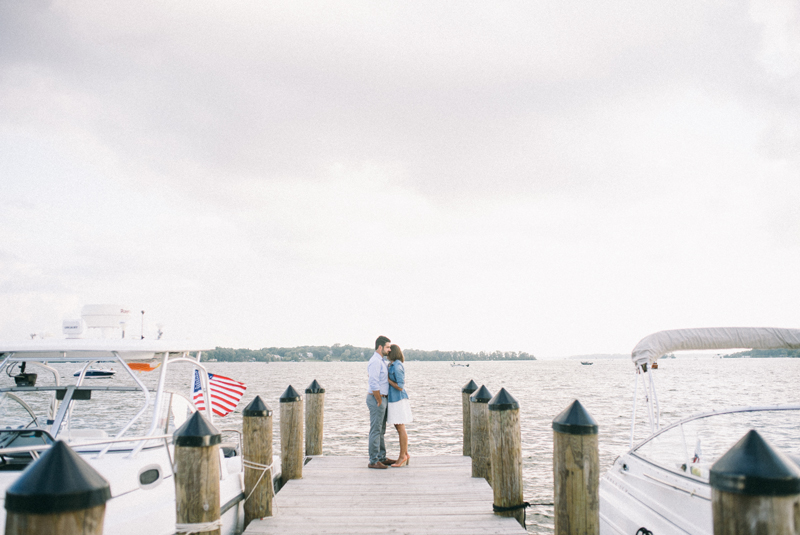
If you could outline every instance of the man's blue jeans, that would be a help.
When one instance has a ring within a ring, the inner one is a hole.
[[[369,448],[369,464],[373,464],[386,458],[386,451],[384,439],[386,426],[388,401],[386,396],[382,396],[382,401],[379,407],[373,394],[368,394],[366,400],[370,415]]]

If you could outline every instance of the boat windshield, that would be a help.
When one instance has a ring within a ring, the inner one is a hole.
[[[769,442],[780,451],[800,461],[800,405],[784,406],[740,408],[697,415],[665,428],[635,447],[632,453],[668,470],[708,482],[710,467],[750,430],[755,429]]]
[[[92,381],[88,380],[78,383],[73,373],[83,367],[83,363],[63,363],[47,365],[43,367],[32,366],[29,362],[28,371],[37,371],[36,384],[23,386],[15,384],[13,373],[0,373],[0,448],[17,448],[50,444],[54,439],[64,439],[76,448],[82,444],[122,436],[140,436],[146,429],[152,407],[152,395],[137,385],[127,373],[108,379]],[[16,455],[21,459],[30,460],[30,455]],[[131,448],[130,443],[117,446]],[[1,460],[8,461],[4,455]]]
[[[0,457],[0,470],[15,469],[31,461],[31,454],[13,451],[14,459],[7,456],[8,449],[46,446],[54,440],[63,439],[80,451],[100,451],[137,449],[145,446],[145,442],[136,438],[170,434],[195,409],[187,397],[195,368],[203,368],[197,359],[176,355],[171,358],[165,354],[161,362],[139,366],[118,359],[114,361],[106,357],[75,362],[45,362],[8,358],[0,365],[0,447],[4,452]],[[93,378],[85,373],[94,363],[111,373]],[[18,461],[13,468],[4,467],[10,459]]]

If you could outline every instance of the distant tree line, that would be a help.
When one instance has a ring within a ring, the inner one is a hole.
[[[374,354],[374,349],[349,345],[334,344],[333,346],[301,346],[289,348],[270,347],[256,350],[244,349],[223,348],[219,347],[204,354],[204,360],[214,360],[222,362],[264,362],[287,361],[297,362],[306,361],[321,361],[325,362],[342,361],[367,361]],[[503,352],[499,351],[474,353],[463,351],[452,351],[405,349],[403,351],[406,360],[435,361],[475,361],[498,360],[537,360],[534,356],[526,352]]]
[[[800,349],[769,349],[765,350],[761,349],[753,349],[746,351],[727,355],[723,358],[800,358]]]

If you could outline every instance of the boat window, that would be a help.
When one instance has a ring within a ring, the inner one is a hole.
[[[25,447],[49,445],[53,443],[53,439],[45,430],[35,429],[2,429],[0,432],[0,448],[8,448]],[[35,459],[31,453],[26,452],[24,453],[0,454],[0,471],[13,471],[22,470]]]
[[[636,454],[669,470],[708,481],[709,471],[714,462],[727,451],[751,429],[756,429],[774,446],[788,455],[795,456],[800,455],[800,445],[792,438],[791,430],[796,430],[800,425],[800,410],[761,410],[755,411],[715,414],[686,421],[679,425],[667,429],[649,439],[634,450]]]
[[[124,424],[133,419],[142,407],[142,393],[138,391],[90,390],[91,398],[74,396],[71,406],[68,420],[60,431],[73,435],[73,430],[91,430],[93,434],[84,434],[84,438],[90,439],[116,436]],[[147,419],[139,418],[125,435],[130,436],[135,436],[144,432],[148,423]],[[102,410],[102,417],[98,417],[98,410]],[[76,394],[82,391],[76,390]],[[129,444],[124,446],[130,448]]]
[[[142,468],[139,474],[139,483],[142,488],[149,488],[154,487],[160,483],[161,477],[161,470],[159,465],[150,465]]]

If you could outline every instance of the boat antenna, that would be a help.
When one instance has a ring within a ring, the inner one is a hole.
[[[141,339],[144,339],[144,316],[145,312],[143,309],[141,312]]]

